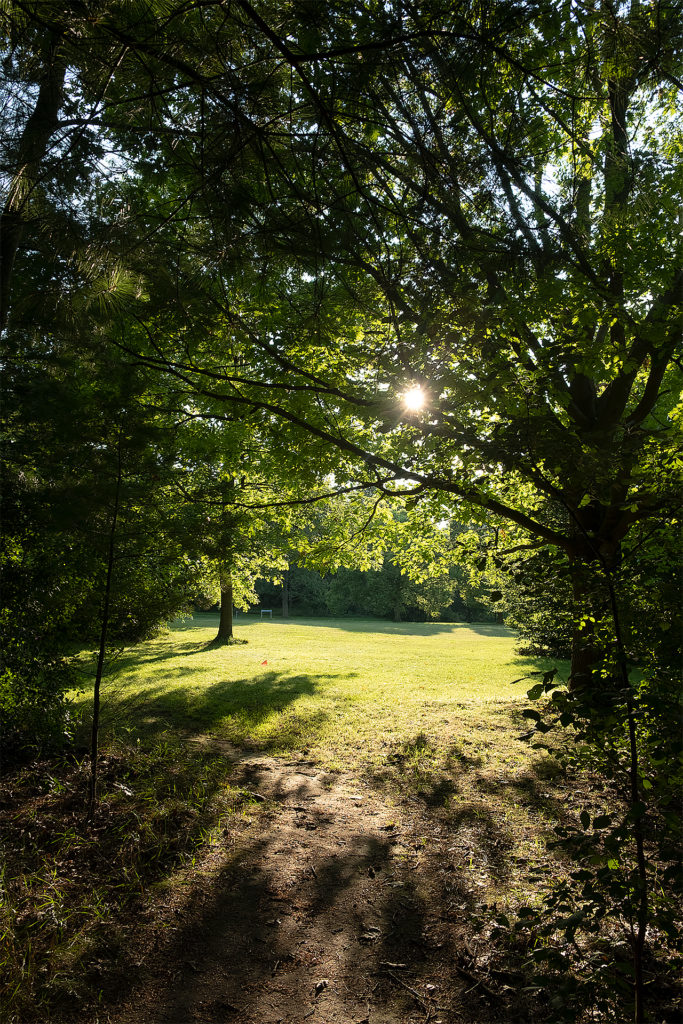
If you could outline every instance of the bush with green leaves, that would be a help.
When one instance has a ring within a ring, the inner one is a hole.
[[[526,968],[537,985],[547,990],[552,978],[554,1021],[577,1021],[588,1007],[607,1020],[620,1021],[635,1013],[635,1021],[647,1021],[647,986],[656,980],[661,995],[669,987],[673,1006],[676,975],[682,965],[677,953],[683,935],[681,850],[683,838],[679,809],[683,783],[683,748],[680,685],[665,658],[649,672],[624,674],[617,642],[607,647],[608,622],[600,623],[606,657],[594,671],[592,685],[568,690],[551,669],[527,693],[537,705],[522,712],[533,727],[529,735],[532,747],[550,749],[568,774],[582,769],[602,781],[604,805],[597,815],[583,808],[576,819],[555,825],[552,845],[569,854],[576,868],[547,888],[539,905],[518,908],[515,924],[500,916],[494,934],[526,938]]]

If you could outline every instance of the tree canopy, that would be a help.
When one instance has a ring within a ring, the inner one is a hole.
[[[338,452],[338,474],[364,477],[384,490],[411,488],[438,507],[465,504],[506,520],[529,541],[559,551],[578,598],[588,590],[585,567],[619,568],[624,539],[643,523],[666,522],[680,507],[681,259],[681,23],[673,4],[430,4],[343,11],[291,6],[284,15],[239,4],[263,49],[264,81],[278,86],[277,102],[268,120],[252,108],[250,149],[262,160],[240,158],[192,169],[192,252],[176,268],[177,281],[193,280],[213,312],[211,328],[185,337],[146,317],[147,332],[128,349],[214,402],[260,409],[266,420],[307,432]],[[228,110],[219,99],[202,125],[211,140],[227,124]],[[166,204],[188,195],[185,168],[181,179],[165,178]],[[239,236],[240,266],[225,254],[226,215]],[[173,152],[158,132],[158,161],[173,167]],[[419,386],[425,402],[407,410],[403,395]],[[575,649],[577,675],[591,654],[585,642]],[[240,225],[235,224],[234,183],[238,182]]]
[[[11,374],[63,352],[75,369],[88,346],[149,371],[180,414],[189,404],[202,416],[248,418],[288,460],[291,476],[332,474],[338,485],[374,486],[383,495],[412,493],[436,519],[477,517],[508,525],[497,558],[524,545],[549,549],[549,575],[564,574],[577,602],[587,602],[595,573],[616,573],[680,509],[681,259],[681,21],[677,3],[456,3],[256,6],[243,0],[233,4],[82,4],[65,16],[59,5],[24,3],[3,8],[5,106],[3,115],[2,314]],[[574,636],[574,675],[584,678],[596,652],[586,623]]]
[[[439,515],[463,506],[511,523],[513,543],[547,545],[559,554],[578,598],[587,590],[585,566],[619,569],[625,537],[677,515],[680,501],[681,255],[681,21],[676,3],[452,3],[254,6],[241,0],[233,5],[77,5],[67,18],[56,4],[10,4],[3,11],[4,55],[2,321],[8,346],[19,363],[84,334],[166,379],[177,398],[184,390],[208,417],[233,409],[252,417],[303,466],[312,459],[341,484],[354,479],[385,492],[412,490]],[[403,396],[418,389],[423,403],[410,410]]]

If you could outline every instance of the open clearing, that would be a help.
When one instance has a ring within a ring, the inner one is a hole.
[[[550,665],[515,654],[513,633],[501,626],[347,620],[259,621],[242,617],[237,622],[234,635],[248,643],[215,648],[210,645],[217,628],[217,616],[203,615],[122,658],[104,694],[104,728],[126,728],[147,739],[167,729],[218,736],[237,745],[283,754],[294,750],[312,755],[329,767],[351,768],[385,761],[388,748],[411,741],[425,732],[440,749],[476,744],[478,757],[486,751],[490,738],[480,733],[482,726],[498,733],[516,706],[525,700],[526,684],[510,685],[512,680]],[[511,751],[500,748],[495,756],[505,758]],[[469,734],[470,726],[476,727],[474,740]],[[514,745],[515,761],[521,751]]]
[[[211,648],[218,618],[205,614],[122,657],[106,684],[100,809],[90,830],[82,824],[87,761],[71,762],[44,777],[40,765],[9,783],[25,794],[9,845],[17,943],[32,947],[10,1020],[263,1024],[317,1020],[323,1024],[435,1022],[540,1021],[552,1019],[487,937],[494,912],[534,899],[538,868],[550,859],[545,844],[552,822],[596,804],[571,782],[556,778],[552,759],[521,741],[526,684],[509,685],[513,679],[548,666],[514,654],[514,636],[502,627],[333,620],[237,621],[235,634],[249,643]],[[564,869],[550,857],[552,873]]]

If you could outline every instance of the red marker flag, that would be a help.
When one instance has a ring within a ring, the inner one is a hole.
[[[267,660],[265,660],[260,663],[263,665],[267,665]]]

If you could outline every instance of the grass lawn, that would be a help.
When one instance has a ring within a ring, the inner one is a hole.
[[[234,635],[247,643],[212,648],[219,616],[202,613],[189,622],[175,623],[170,632],[121,656],[103,685],[103,723],[105,732],[117,732],[145,742],[165,731],[209,734],[276,754],[301,749],[331,767],[349,768],[382,760],[388,749],[425,736],[436,749],[458,744],[486,749],[492,738],[487,733],[499,731],[524,699],[530,683],[510,684],[515,678],[550,667],[547,663],[515,654],[515,634],[501,626],[428,623],[394,623],[378,620],[332,619],[259,620],[254,617],[238,616]],[[87,691],[76,699],[85,712],[91,698]]]
[[[457,950],[477,949],[478,966],[518,985],[526,954],[513,935],[497,939],[491,924],[496,915],[540,905],[544,888],[576,867],[549,844],[556,826],[615,809],[608,782],[579,770],[560,770],[550,753],[529,747],[526,692],[536,680],[511,681],[556,667],[565,679],[569,666],[516,655],[514,634],[502,626],[320,619],[266,620],[239,615],[234,630],[241,643],[215,647],[218,615],[200,614],[113,660],[103,681],[98,807],[93,822],[84,821],[88,773],[87,741],[92,702],[93,658],[81,656],[83,688],[71,696],[82,717],[82,735],[70,753],[19,768],[0,779],[0,806],[5,812],[0,913],[0,1004],[7,1008],[7,1022],[69,1024],[108,1019],[95,1008],[136,984],[143,959],[178,931],[178,914],[194,921],[192,907],[237,892],[259,860],[258,850],[292,832],[285,847],[307,877],[317,879],[301,839],[306,821],[251,788],[248,763],[267,763],[270,777],[316,779],[331,797],[344,790],[347,827],[358,837],[375,828],[378,846],[390,848],[385,891],[411,892],[434,929]],[[600,969],[611,970],[607,949],[613,942],[627,972],[629,959],[615,927],[594,943]],[[321,814],[311,849],[334,838],[335,818]],[[526,1020],[548,1023],[547,1008],[530,1000]],[[659,972],[657,993],[663,1007],[674,998]],[[612,1019],[628,1019],[628,985],[619,1004]],[[482,976],[463,970],[475,1002]],[[314,906],[300,927],[323,927]],[[595,971],[583,964],[578,973],[588,984]],[[278,867],[271,881],[275,894],[283,887]],[[346,926],[355,927],[355,903],[349,905]],[[438,958],[442,943],[434,943],[428,957]],[[170,972],[183,973],[185,953]]]
[[[304,756],[327,772],[349,772],[393,805],[411,803],[423,809],[438,827],[453,829],[473,855],[472,873],[483,899],[515,902],[525,897],[529,879],[522,873],[515,883],[513,865],[534,867],[546,857],[545,843],[551,824],[566,812],[566,799],[580,811],[584,797],[548,785],[555,772],[554,760],[521,740],[529,725],[522,715],[533,678],[511,685],[515,679],[556,667],[548,662],[515,654],[516,635],[503,626],[482,624],[402,623],[363,619],[323,619],[265,620],[240,615],[235,624],[235,637],[247,643],[213,647],[219,616],[207,613],[173,625],[168,633],[123,655],[110,672],[102,691],[103,747],[148,750],[163,761],[175,756],[164,752],[164,745],[181,740],[185,750],[211,749],[211,739],[281,758]],[[87,724],[92,697],[85,691],[78,699]],[[504,849],[506,868],[501,873],[499,860]],[[556,665],[566,679],[568,664]],[[110,789],[105,799],[119,799]]]
[[[580,786],[556,774],[553,758],[519,740],[528,727],[522,713],[531,681],[511,685],[512,680],[552,667],[547,663],[515,654],[515,635],[501,626],[320,619],[268,620],[239,616],[235,636],[246,643],[213,647],[219,617],[202,613],[114,660],[103,680],[99,807],[90,826],[83,819],[88,770],[86,741],[91,708],[92,658],[82,656],[83,690],[72,696],[83,717],[82,755],[34,764],[8,777],[0,788],[0,802],[13,809],[6,839],[5,894],[0,913],[6,943],[0,958],[0,999],[12,1010],[11,1020],[72,1021],[73,1012],[136,978],[138,954],[175,925],[175,911],[214,877],[216,857],[239,859],[244,845],[268,835],[276,806],[255,802],[237,767],[241,750],[286,765],[312,764],[314,774],[357,788],[382,811],[381,826],[404,836],[394,855],[414,870],[414,890],[441,913],[466,914],[458,928],[485,928],[492,907],[507,908],[538,899],[538,871],[567,871],[545,848],[553,822],[586,808],[603,810],[601,787]],[[439,884],[442,896],[428,895]]]

